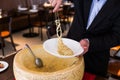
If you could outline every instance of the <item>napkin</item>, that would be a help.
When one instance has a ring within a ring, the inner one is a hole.
[[[95,80],[96,76],[96,75],[86,72],[85,72],[82,80]]]

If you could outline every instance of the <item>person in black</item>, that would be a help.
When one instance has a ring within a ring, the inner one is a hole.
[[[85,50],[83,57],[84,55],[85,67],[85,73],[93,75],[93,79],[91,80],[94,80],[96,75],[102,76],[106,76],[108,67],[108,63],[110,54],[110,48],[116,46],[120,44],[120,7],[120,0],[83,0],[73,0],[75,6],[74,8],[75,12],[73,21],[70,29],[67,35],[67,38],[73,39],[79,42],[81,42],[80,43],[84,49],[84,52]],[[55,7],[53,10],[53,12],[56,12],[58,10],[59,6],[62,2],[62,0],[50,0],[51,4]],[[92,13],[92,11],[96,11],[96,13]],[[90,80],[88,79],[82,79],[85,80]],[[94,5],[97,6],[97,7],[92,6]],[[90,18],[93,17],[95,18]],[[98,11],[97,10],[98,7]]]

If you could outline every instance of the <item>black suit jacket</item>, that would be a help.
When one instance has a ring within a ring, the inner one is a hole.
[[[90,44],[89,51],[84,55],[85,65],[85,70],[92,73],[99,75],[105,76],[107,72],[107,67],[109,59],[109,52],[111,47],[115,46],[120,44],[120,0],[107,0],[107,1],[98,14],[95,18],[94,20],[88,29],[89,30],[86,30],[87,22],[89,15],[90,8],[92,1],[93,0],[73,0],[75,5],[75,13],[73,22],[71,27],[68,33],[67,37],[73,39],[77,41],[80,41],[81,39],[88,38],[90,42]]]

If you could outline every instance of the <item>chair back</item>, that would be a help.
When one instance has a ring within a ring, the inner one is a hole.
[[[70,10],[70,6],[66,5],[64,5],[63,8],[63,15],[68,15]]]
[[[57,34],[56,33],[56,25],[54,23],[52,24],[48,26],[47,25],[47,29],[46,33],[48,37],[49,40],[53,35]]]
[[[54,34],[55,36],[57,32],[56,31],[57,26],[56,26],[55,22],[53,22],[47,27],[47,31],[46,32],[49,40]],[[62,34],[64,31],[64,29],[62,25],[61,26],[62,30]],[[58,34],[59,36],[59,31]]]
[[[4,17],[0,19],[0,39],[2,52],[3,56],[5,55],[4,52],[5,41],[4,38],[9,37],[10,37],[11,43],[15,51],[16,51],[15,45],[13,39],[11,31],[11,26],[12,18],[10,17]]]
[[[6,31],[9,31],[11,34],[11,28],[12,18],[10,17],[4,17],[0,19],[0,32],[8,30]]]
[[[0,24],[2,24],[9,23],[10,19],[9,21],[9,17],[4,17],[0,19]]]
[[[45,9],[43,10],[39,10],[38,14],[39,16],[39,20],[42,21],[46,22],[47,23],[54,20],[54,16],[52,12],[51,13],[49,9]]]

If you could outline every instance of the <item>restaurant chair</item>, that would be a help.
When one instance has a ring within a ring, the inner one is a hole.
[[[53,24],[49,26],[48,25],[46,32],[48,39],[52,38],[52,36],[56,34],[56,26],[57,25]]]
[[[110,76],[110,77],[120,80],[120,46],[116,46],[110,49],[115,52],[114,53],[111,57],[110,55],[110,59],[108,67],[108,73]]]
[[[63,5],[63,9],[61,14],[60,15],[61,23],[65,25],[65,30],[68,24],[69,27],[70,25],[69,14],[70,10],[70,6],[66,5]]]
[[[53,38],[56,34],[56,28],[57,28],[54,21],[53,23],[52,21],[51,25],[48,26],[46,32],[48,39]],[[62,26],[62,33],[64,33],[64,29],[62,25],[61,28]],[[65,37],[64,35],[63,37]]]
[[[38,20],[33,23],[34,26],[38,27],[38,33],[40,34],[41,38],[42,41],[43,39],[43,28],[45,28],[45,29],[49,26],[50,22],[54,21],[54,17],[52,12],[49,11],[51,10],[45,9],[41,10],[39,10],[38,13]]]
[[[11,43],[13,47],[14,50],[16,51],[15,45],[13,40],[11,28],[12,18],[10,17],[2,17],[4,18],[0,18],[0,41],[3,57],[5,55],[4,52],[5,40],[4,39],[8,37],[10,37]]]

